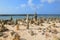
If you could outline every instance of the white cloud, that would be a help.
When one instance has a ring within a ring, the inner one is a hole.
[[[29,9],[33,10],[33,11],[43,7],[45,5],[41,4],[35,4],[34,5],[33,0],[28,0],[27,3],[28,4],[20,4],[20,7],[24,8],[24,9],[28,7],[29,7]],[[27,8],[27,10],[28,10],[28,9]]]
[[[54,0],[47,0],[48,3],[54,3],[56,1]]]
[[[28,0],[28,6],[35,6],[35,3],[34,5],[33,0]]]
[[[43,3],[47,0],[39,0]]]
[[[26,4],[21,4],[20,7],[26,7]]]
[[[32,5],[32,0],[28,0],[28,5]]]
[[[28,0],[28,5],[34,10],[41,8],[45,5],[43,4],[39,4],[41,3],[37,4],[35,4],[34,5],[33,0]],[[45,0],[42,0],[42,2],[45,2]]]
[[[34,9],[35,5],[33,2],[33,0],[28,0],[27,5],[28,6],[32,9]]]
[[[54,3],[56,1],[54,0],[39,0],[43,3],[46,3],[44,2],[50,3]]]

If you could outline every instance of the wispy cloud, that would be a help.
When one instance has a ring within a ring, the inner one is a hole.
[[[50,3],[48,4],[55,2],[55,0],[40,0],[41,3],[37,4],[33,3],[33,0],[28,0],[27,3],[24,3],[20,4],[19,8],[20,7],[23,8],[24,11],[28,6],[30,9],[31,10],[37,10],[43,8],[45,2]],[[28,9],[27,8],[27,10],[28,10]]]
[[[32,5],[32,0],[28,0],[28,5]]]
[[[26,7],[26,4],[21,4],[20,6],[22,7]]]
[[[38,3],[40,4],[37,4],[33,3],[33,0],[28,0],[27,3],[24,3],[20,4],[20,6],[19,7],[23,8],[21,9],[26,11],[27,10],[31,10],[35,11],[43,7],[45,5]],[[28,7],[29,7],[29,8],[28,9]]]
[[[28,0],[27,5],[31,7],[34,7],[35,5],[33,2],[33,0]]]
[[[37,4],[33,3],[33,0],[28,0],[28,4],[31,8],[35,10],[38,9],[43,6],[43,4],[39,4],[41,3]]]
[[[46,3],[44,2],[50,3],[54,3],[56,1],[54,0],[39,0],[43,3]]]
[[[54,0],[47,0],[48,3],[54,3],[56,1]]]

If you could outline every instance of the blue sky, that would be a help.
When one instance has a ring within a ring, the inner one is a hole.
[[[60,14],[60,0],[0,0],[0,14],[34,14],[35,12],[35,11],[39,14]]]

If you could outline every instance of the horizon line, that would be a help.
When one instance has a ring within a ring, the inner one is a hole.
[[[27,14],[4,14],[0,14],[0,16],[26,16]],[[39,14],[35,13],[38,15],[42,15],[40,16],[46,15],[47,16],[51,15],[54,16],[52,15],[60,16],[60,14]],[[27,15],[32,16],[35,14],[29,14]]]

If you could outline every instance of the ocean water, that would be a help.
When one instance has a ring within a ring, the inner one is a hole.
[[[13,16],[12,17],[15,21],[15,19],[22,19],[27,17],[25,16]],[[12,18],[11,17],[11,16],[0,16],[0,19],[4,19],[4,20]]]
[[[60,19],[60,14],[37,14],[38,19],[39,18],[42,17],[42,16],[47,18],[50,17],[59,17]],[[27,17],[25,16],[19,15],[21,16],[17,15],[12,15],[12,17],[14,20],[18,19],[22,19]],[[0,15],[0,19],[4,19],[4,20],[12,18],[11,17],[11,15],[7,16],[9,15],[6,16],[5,14],[4,16]],[[31,19],[33,16],[30,16]],[[32,15],[34,15],[33,13]]]

